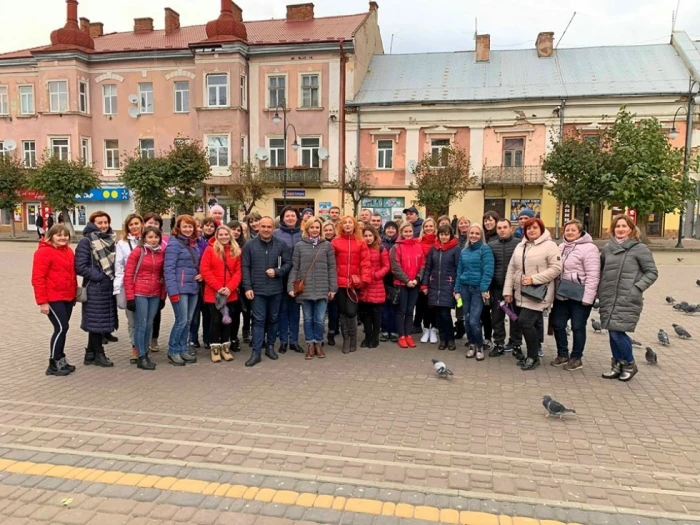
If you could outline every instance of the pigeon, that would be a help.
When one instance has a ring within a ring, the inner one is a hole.
[[[696,280],[696,285],[699,286],[700,286],[700,279]]]
[[[601,332],[602,328],[600,322],[594,319],[591,319],[592,325],[594,332]]]
[[[593,309],[598,310],[600,306],[600,302],[599,299],[596,299],[593,304]]]
[[[645,357],[648,364],[656,365],[658,361],[657,356],[657,354],[650,347],[646,347],[646,350]]]
[[[681,308],[682,312],[683,311],[687,314],[693,314],[699,311],[699,309],[697,305],[686,305]]]
[[[685,259],[683,258],[679,258],[681,257],[677,258],[678,262],[681,262]]]
[[[546,394],[543,398],[543,405],[546,409],[548,413],[547,418],[551,415],[557,416],[561,418],[567,413],[576,413],[576,410],[567,408],[560,403],[552,399],[552,397]]]
[[[631,344],[634,346],[642,346],[640,342],[636,341],[635,339],[631,339]]]
[[[665,299],[667,303],[667,304],[671,304],[671,305],[675,303],[675,299],[673,297],[669,296],[668,295]]]
[[[453,375],[453,372],[447,368],[447,365],[443,362],[436,359],[432,359],[432,363],[437,374],[441,377],[446,378],[449,376]]]
[[[659,329],[659,331],[657,335],[657,337],[659,341],[662,345],[670,345],[670,341],[668,335],[663,329]]]
[[[677,335],[682,339],[687,339],[691,338],[691,336],[682,326],[675,324],[671,324],[674,329]]]
[[[687,306],[688,306],[687,304],[679,303],[673,305],[673,309],[679,311],[683,311],[683,309]]]

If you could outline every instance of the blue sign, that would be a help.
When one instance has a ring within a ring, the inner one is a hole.
[[[287,197],[304,197],[307,195],[306,194],[305,190],[286,190],[285,194],[286,194]]]
[[[94,189],[83,195],[76,195],[76,200],[81,201],[129,201],[130,197],[130,194],[128,189],[121,187],[112,188],[104,187],[102,188]]]

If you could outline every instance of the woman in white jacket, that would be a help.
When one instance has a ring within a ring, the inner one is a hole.
[[[126,312],[129,338],[132,348],[131,364],[136,364],[138,356],[134,342],[135,324],[135,313],[126,309],[126,297],[123,283],[126,264],[128,258],[133,249],[137,248],[144,228],[144,220],[139,214],[129,214],[125,219],[121,235],[121,239],[116,245],[114,289],[114,295],[117,296],[117,306]]]

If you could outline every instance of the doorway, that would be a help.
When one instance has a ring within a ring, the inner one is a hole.
[[[601,238],[601,232],[602,216],[603,206],[600,204],[594,204],[590,206],[576,206],[575,211],[574,218],[582,222],[585,230],[588,233],[594,238]]]
[[[31,231],[36,229],[36,222],[37,218],[41,213],[41,204],[37,202],[30,202],[26,204],[26,230]]]
[[[287,206],[290,206],[299,212],[300,217],[303,210],[307,208],[311,208],[316,214],[315,205],[315,201],[312,199],[291,199],[287,198]],[[275,199],[274,203],[275,209],[275,217],[273,218],[278,218],[281,212],[284,207],[284,199]]]
[[[508,218],[505,214],[505,199],[484,199],[484,214],[488,211],[494,211],[502,218]],[[479,223],[482,221],[478,221]]]

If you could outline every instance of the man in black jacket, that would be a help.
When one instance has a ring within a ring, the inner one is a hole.
[[[278,318],[282,296],[284,292],[283,280],[291,272],[292,263],[290,251],[284,242],[273,237],[274,220],[267,216],[260,219],[258,237],[247,242],[243,248],[242,259],[243,288],[247,299],[251,301],[253,351],[249,360],[245,363],[245,367],[251,367],[261,362],[263,341],[266,331],[267,335],[265,355],[273,361],[279,358],[274,349],[274,343],[278,328]]]
[[[509,219],[500,219],[496,225],[497,237],[488,244],[494,254],[494,273],[489,291],[491,299],[491,313],[494,341],[494,346],[488,355],[494,358],[503,354],[506,334],[505,325],[505,312],[500,308],[499,304],[503,299],[504,292],[503,288],[509,263],[514,251],[520,240],[513,237],[511,225]],[[510,322],[511,341],[517,343],[513,351],[519,351],[521,338],[517,322]]]

